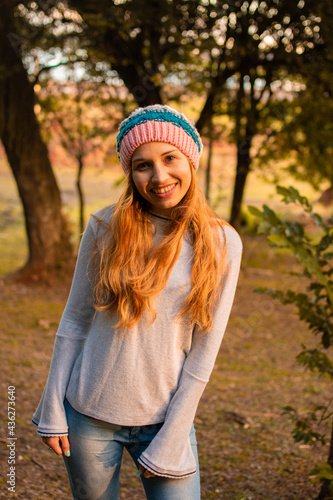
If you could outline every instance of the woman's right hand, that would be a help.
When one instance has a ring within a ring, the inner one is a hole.
[[[42,436],[42,441],[58,455],[62,455],[63,454],[68,457],[70,456],[70,446],[68,438],[68,436],[58,436],[50,437]]]

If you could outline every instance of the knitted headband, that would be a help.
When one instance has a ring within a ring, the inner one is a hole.
[[[181,113],[166,105],[153,105],[141,108],[138,108],[126,119],[120,124],[119,131],[117,138],[117,146],[118,158],[126,175],[130,169],[131,158],[136,148],[143,144],[151,142],[160,142],[170,144],[178,148],[191,162],[196,171],[199,165],[199,160],[203,147],[199,133],[193,124]]]

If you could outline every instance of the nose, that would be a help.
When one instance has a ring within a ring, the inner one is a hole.
[[[161,162],[155,162],[153,168],[153,170],[151,180],[153,183],[161,185],[167,181],[169,176],[168,175],[166,168]]]

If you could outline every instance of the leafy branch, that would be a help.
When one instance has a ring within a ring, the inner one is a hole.
[[[315,336],[320,336],[320,340],[317,346],[313,348],[308,348],[302,343],[302,350],[296,357],[298,363],[321,376],[326,376],[333,380],[333,366],[332,353],[330,349],[333,345],[333,269],[331,261],[333,257],[333,227],[326,224],[321,216],[313,211],[313,208],[306,197],[301,195],[294,187],[285,188],[277,185],[277,193],[282,196],[282,201],[286,204],[293,203],[301,207],[306,214],[314,221],[320,236],[315,238],[306,232],[304,225],[298,222],[282,220],[275,212],[265,204],[262,211],[253,206],[248,207],[251,214],[258,218],[258,233],[268,233],[267,240],[271,246],[287,249],[297,260],[302,265],[302,271],[298,273],[290,273],[307,279],[308,284],[302,292],[291,290],[284,291],[266,288],[256,289],[257,293],[269,294],[272,298],[280,300],[283,305],[294,304],[298,311],[299,318],[306,323]],[[296,442],[302,441],[306,443],[319,442],[324,445],[327,438],[315,428],[322,422],[332,417],[333,412],[329,410],[332,403],[331,398],[326,404],[315,407],[304,416],[300,416],[293,406],[284,406],[284,413],[288,415],[294,425],[293,436]],[[319,465],[310,473],[317,476],[322,482],[322,487],[318,499],[322,500],[330,498],[333,490],[333,431],[328,458],[326,465]]]

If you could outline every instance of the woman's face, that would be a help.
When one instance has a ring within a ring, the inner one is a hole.
[[[169,216],[173,208],[180,203],[186,194],[190,186],[192,178],[191,168],[187,157],[174,146],[164,143],[156,142],[152,142],[141,145],[134,151],[131,162],[132,174],[133,181],[140,195],[149,203],[151,210],[161,215]]]

